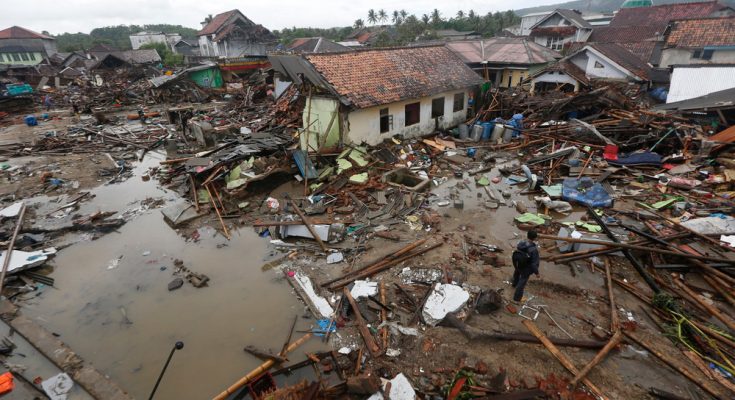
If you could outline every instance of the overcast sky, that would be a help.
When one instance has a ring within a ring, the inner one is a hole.
[[[88,32],[97,27],[125,24],[137,24],[166,23],[200,29],[200,21],[209,14],[215,14],[237,8],[250,19],[272,30],[295,26],[304,27],[327,27],[351,25],[358,18],[366,19],[367,11],[371,8],[378,9],[383,8],[390,13],[393,9],[404,9],[419,16],[437,7],[444,17],[454,16],[459,9],[467,10],[472,9],[481,14],[559,2],[554,0],[525,0],[520,2],[512,0],[459,0],[442,2],[423,0],[328,0],[308,1],[302,0],[248,1],[222,0],[212,1],[196,0],[3,0],[0,15],[0,30],[16,24],[39,32],[46,30],[53,34],[68,32]]]

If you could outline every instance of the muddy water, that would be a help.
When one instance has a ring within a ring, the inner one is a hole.
[[[44,288],[40,296],[24,305],[23,312],[53,332],[80,354],[137,398],[147,397],[173,344],[180,339],[185,343],[184,349],[176,353],[156,396],[160,399],[210,399],[260,363],[241,349],[248,344],[263,348],[280,349],[295,315],[304,315],[304,307],[277,271],[262,272],[260,267],[269,255],[267,240],[246,229],[235,232],[230,242],[213,229],[203,228],[199,242],[187,242],[164,222],[159,210],[151,210],[133,219],[119,230],[92,241],[83,241],[61,251],[54,261],[55,288]],[[142,182],[138,175],[163,157],[154,153],[136,168],[136,176],[121,184],[100,187],[94,190],[96,198],[82,207],[80,213],[115,210],[122,211],[135,206],[135,202],[151,197],[167,199],[167,205],[178,200],[175,194],[159,189],[154,181]],[[181,259],[191,270],[209,275],[210,286],[197,289],[187,283],[180,289],[169,293],[166,286],[173,278],[173,258]],[[308,329],[312,320],[300,318],[296,329]],[[319,348],[320,342],[313,340],[297,352]],[[110,268],[111,260],[119,259],[118,266]]]

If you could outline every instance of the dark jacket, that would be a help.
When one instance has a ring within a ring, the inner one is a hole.
[[[537,274],[539,273],[539,253],[537,247],[535,243],[529,240],[523,240],[517,244],[517,250],[520,251],[526,252],[530,257],[529,267],[532,273]]]

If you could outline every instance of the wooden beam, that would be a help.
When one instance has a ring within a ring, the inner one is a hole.
[[[544,346],[569,372],[578,377],[580,373],[571,361],[548,339],[532,321],[528,320],[521,321],[524,325]],[[606,400],[609,398],[602,394],[602,391],[598,388],[587,378],[583,377],[581,380],[596,397]]]
[[[380,347],[375,341],[375,340],[360,312],[354,299],[351,295],[349,289],[345,287],[343,290],[344,295],[350,304],[357,323],[358,328],[366,346],[374,358],[377,358],[380,354]]]
[[[620,344],[623,338],[622,332],[618,329],[610,340],[595,356],[573,379],[570,384],[574,387],[582,380],[585,379],[589,372],[605,358],[610,351]]]

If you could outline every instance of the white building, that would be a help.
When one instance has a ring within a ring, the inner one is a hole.
[[[140,47],[148,44],[159,43],[166,44],[168,48],[173,50],[173,46],[182,39],[181,35],[174,33],[153,32],[147,31],[143,31],[129,36],[132,48],[134,50],[140,49]]]
[[[469,96],[473,87],[482,84],[483,80],[444,45],[419,47],[375,49],[303,55],[269,55],[272,66],[280,74],[289,78],[298,85],[308,82],[317,94],[307,100],[303,115],[302,150],[334,150],[344,143],[376,145],[392,137],[419,137],[433,132],[437,129],[449,129],[466,121]]]
[[[695,98],[726,89],[735,88],[735,65],[693,64],[695,65],[687,65],[675,66],[672,73],[669,91],[667,99],[667,103],[676,102]]]
[[[582,14],[575,10],[558,9],[544,17],[531,27],[530,35],[536,43],[556,51],[562,51],[565,45],[575,42],[586,42],[593,30],[592,24],[583,19]]]

